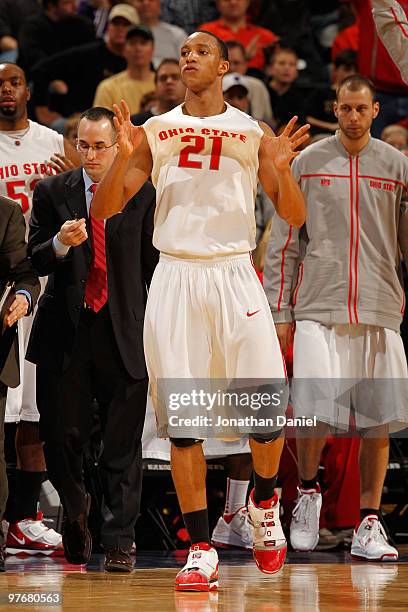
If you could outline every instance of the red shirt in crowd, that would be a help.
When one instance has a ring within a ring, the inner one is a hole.
[[[263,69],[265,64],[265,60],[263,48],[272,44],[277,40],[277,36],[272,32],[264,28],[247,23],[245,27],[242,27],[237,30],[233,30],[221,19],[202,24],[199,29],[208,31],[214,34],[224,41],[234,40],[239,42],[246,48],[257,36],[257,47],[255,55],[248,61],[248,66],[254,68]]]
[[[371,79],[378,90],[398,95],[407,95],[408,88],[402,79],[399,71],[378,36],[372,14],[372,5],[370,0],[351,0],[356,10],[357,17],[360,25],[360,32],[358,53],[359,71],[362,75]],[[404,11],[408,16],[408,0],[398,0]]]
[[[339,32],[339,33],[334,40],[331,55],[333,62],[339,53],[345,50],[351,49],[357,52],[359,47],[359,25],[357,20],[357,22]]]

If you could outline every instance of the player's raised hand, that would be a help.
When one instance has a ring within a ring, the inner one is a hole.
[[[264,135],[264,141],[263,145],[268,155],[273,159],[275,166],[278,170],[284,170],[288,168],[292,160],[301,153],[297,150],[309,137],[308,132],[310,128],[310,124],[306,124],[292,133],[298,117],[294,116],[288,123],[280,136],[276,137],[272,137]]]
[[[114,103],[113,108],[115,115],[114,120],[114,124],[117,131],[117,142],[119,149],[119,153],[124,157],[130,158],[133,153],[139,146],[143,137],[143,128],[139,126],[134,126],[130,120],[130,112],[128,106],[122,98],[121,103],[121,108]]]

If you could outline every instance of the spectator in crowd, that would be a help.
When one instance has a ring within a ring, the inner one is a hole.
[[[381,112],[373,123],[372,134],[375,138],[380,138],[382,130],[386,125],[397,123],[408,116],[408,87],[401,76],[399,69],[395,64],[377,33],[371,8],[379,5],[379,0],[375,0],[375,4],[370,0],[351,0],[355,8],[361,31],[364,35],[359,37],[359,47],[358,51],[359,65],[359,71],[362,75],[371,79],[376,87],[378,100],[381,107]],[[400,39],[402,25],[401,20],[405,18],[405,23],[407,22],[408,8],[408,0],[399,0],[398,6],[402,13],[398,12],[400,24],[393,27],[391,38],[396,44]],[[393,19],[391,14],[390,24]],[[391,0],[387,4],[388,8]],[[396,2],[393,6],[397,6]]]
[[[134,5],[138,12],[142,24],[150,29],[153,34],[154,40],[154,50],[153,61],[156,68],[163,59],[170,58],[178,59],[180,55],[180,49],[187,36],[186,32],[180,27],[165,22],[160,19],[161,6],[160,5],[160,0],[135,0]]]
[[[32,16],[23,22],[19,32],[19,45],[18,64],[22,67],[28,78],[31,78],[31,69],[36,63],[61,51],[91,42],[95,39],[93,24],[88,20],[76,14],[76,5],[75,0],[42,0],[43,11],[37,15]]]
[[[385,127],[381,134],[381,140],[389,144],[398,150],[404,152],[408,149],[408,130],[404,127],[400,125],[394,124]]]
[[[141,125],[146,121],[153,116],[160,115],[170,110],[183,102],[185,94],[185,87],[181,79],[179,64],[177,60],[169,58],[162,61],[158,67],[155,76],[156,89],[155,93],[156,101],[150,109],[137,114],[132,115],[131,120],[134,125]]]
[[[13,282],[15,294],[10,294],[9,308],[2,312],[3,318],[1,323],[3,328],[1,339],[0,390],[0,572],[5,572],[5,559],[4,536],[2,525],[2,521],[8,493],[6,470],[6,463],[4,453],[4,422],[6,402],[8,387],[17,387],[20,381],[19,368],[19,354],[18,337],[15,333],[17,321],[33,311],[39,291],[38,278],[27,257],[24,219],[19,205],[0,195],[0,232],[1,236],[0,251],[0,259],[2,292],[6,289],[6,282]]]
[[[346,50],[339,53],[334,62],[331,86],[314,90],[308,97],[304,103],[303,112],[307,121],[311,126],[311,133],[314,135],[320,133],[326,132],[331,134],[338,129],[338,123],[333,109],[333,105],[336,98],[336,90],[343,80],[348,76],[357,73],[357,52],[350,50]]]
[[[19,323],[21,364],[21,385],[9,390],[6,407],[6,433],[16,450],[18,467],[9,482],[10,494],[6,515],[9,525],[7,544],[10,552],[16,551],[57,553],[61,551],[61,535],[46,526],[37,510],[42,482],[45,478],[45,465],[42,445],[39,439],[38,426],[39,415],[36,404],[35,367],[24,359],[33,318],[29,316]],[[77,162],[77,153],[63,137],[46,127],[29,120],[27,116],[27,105],[30,95],[23,70],[14,64],[1,64],[0,69],[0,171],[1,175],[0,194],[19,203],[27,223],[31,212],[32,196],[35,184],[54,166],[58,172],[72,166],[70,159]]]
[[[109,22],[106,37],[88,45],[83,45],[58,54],[37,64],[33,72],[34,89],[33,96],[33,103],[38,120],[45,125],[49,125],[76,112],[80,112],[91,106],[94,98],[96,89],[101,80],[126,69],[126,63],[123,54],[127,32],[130,26],[138,24],[139,20],[136,10],[132,6],[125,4],[117,4],[112,9],[109,16]],[[52,107],[49,95],[49,86],[54,80],[62,81],[62,90],[66,93],[59,95],[58,104],[54,98]]]
[[[80,113],[76,113],[67,118],[65,125],[64,134],[65,139],[72,144],[72,146],[76,148],[77,144],[77,132],[78,122],[80,117]]]
[[[20,28],[24,21],[40,12],[40,6],[37,0],[1,0],[0,5],[0,62],[16,62],[18,54],[18,37]]]
[[[46,292],[40,300],[26,356],[37,365],[37,397],[41,418],[41,431],[50,479],[58,491],[67,515],[63,537],[66,560],[77,565],[87,563],[91,553],[91,537],[87,527],[90,498],[86,491],[82,473],[84,448],[91,435],[94,397],[98,402],[101,418],[103,444],[99,462],[103,490],[101,539],[105,552],[105,570],[131,572],[133,565],[130,551],[134,538],[134,527],[139,514],[142,472],[141,457],[141,440],[147,396],[147,376],[143,350],[143,321],[147,291],[159,255],[152,245],[155,194],[153,187],[147,182],[135,197],[131,198],[120,214],[105,222],[98,222],[92,215],[93,195],[118,151],[112,111],[97,107],[84,112],[78,124],[78,147],[82,160],[82,167],[41,181],[35,189],[29,239],[29,251],[34,266],[41,276],[49,275]]]
[[[199,29],[209,31],[225,41],[232,40],[239,41],[244,46],[249,68],[254,68],[262,71],[265,65],[264,48],[273,44],[278,39],[273,32],[247,22],[247,11],[249,6],[250,0],[217,0],[217,7],[220,13],[220,18],[214,21],[203,23]]]
[[[298,58],[296,52],[292,49],[278,46],[272,55],[266,68],[266,73],[270,79],[268,83],[272,109],[275,120],[275,127],[278,128],[288,122],[294,115],[301,116],[303,103],[303,93],[295,84],[298,74],[297,66]]]
[[[270,125],[274,123],[269,94],[265,84],[259,79],[247,74],[248,66],[244,47],[240,42],[232,40],[226,43],[229,54],[230,72],[240,74],[245,76],[244,80],[248,91],[250,106],[250,113],[254,118],[264,121]]]
[[[345,19],[345,28],[339,28],[339,32],[333,42],[331,53],[332,62],[334,61],[338,54],[343,51],[349,49],[357,52],[359,45],[359,21],[356,17],[355,9],[351,3],[347,1],[342,4],[343,11],[348,11],[349,15],[349,19]]]
[[[294,49],[302,62],[302,69],[298,78],[306,88],[328,82],[328,73],[326,65],[322,59],[316,41],[315,33],[310,23],[311,3],[307,0],[262,0],[258,1],[258,15],[252,20],[256,24],[272,31],[284,41],[284,45]]]
[[[201,23],[214,19],[218,16],[218,12],[215,6],[215,0],[162,0],[161,5],[161,16],[163,20],[168,23],[174,24],[180,27],[189,34],[195,31]]]
[[[119,105],[122,99],[126,100],[131,113],[137,113],[140,109],[140,102],[143,95],[155,89],[155,77],[152,67],[152,61],[154,49],[153,33],[143,25],[134,26],[128,30],[123,54],[127,62],[126,70],[104,80],[98,85],[93,105],[112,109],[114,103]]]

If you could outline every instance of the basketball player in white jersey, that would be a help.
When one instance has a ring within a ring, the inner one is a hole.
[[[36,405],[35,390],[35,366],[24,359],[33,318],[33,314],[20,322],[19,334],[21,367],[21,384],[15,389],[8,389],[5,423],[18,423],[16,436],[17,468],[15,481],[10,490],[7,518],[10,522],[7,540],[8,553],[24,551],[33,553],[56,554],[62,552],[61,535],[46,527],[37,511],[41,486],[46,468],[41,443],[38,436],[38,426],[39,416]],[[0,194],[20,203],[27,223],[31,212],[31,200],[35,184],[46,174],[71,165],[66,156],[76,160],[76,153],[71,145],[64,141],[63,137],[52,130],[28,119],[27,114],[27,104],[30,94],[23,71],[16,64],[0,64]]]
[[[150,175],[157,190],[154,243],[162,254],[151,284],[145,318],[144,340],[147,365],[153,392],[158,379],[260,378],[285,379],[284,365],[266,296],[251,264],[249,252],[255,247],[254,203],[258,177],[275,203],[277,213],[297,227],[305,220],[304,200],[290,170],[290,162],[297,155],[296,148],[307,139],[307,125],[291,136],[294,118],[281,137],[275,138],[272,131],[223,101],[222,79],[229,67],[227,49],[222,41],[208,32],[197,32],[188,37],[181,50],[180,64],[183,81],[187,88],[185,102],[166,114],[149,119],[142,127],[131,126],[127,104],[122,100],[122,110],[115,108],[119,150],[115,161],[99,187],[94,200],[94,216],[107,218],[120,211],[131,196],[138,191]],[[172,474],[184,519],[192,544],[186,564],[176,577],[176,591],[212,591],[218,587],[218,556],[210,544],[205,484],[205,463],[200,440],[172,438]],[[272,434],[250,436],[255,486],[250,495],[248,509],[254,529],[254,555],[258,568],[265,573],[276,573],[284,563],[286,543],[279,519],[279,505],[275,485],[283,439],[279,431]]]

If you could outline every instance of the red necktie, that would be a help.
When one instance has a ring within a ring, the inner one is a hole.
[[[93,256],[85,291],[85,302],[96,314],[103,307],[107,300],[108,294],[106,258],[105,243],[105,235],[104,220],[95,219],[92,214],[92,202],[91,200],[90,214],[92,237]],[[97,188],[97,184],[92,184],[90,188],[93,197]]]

